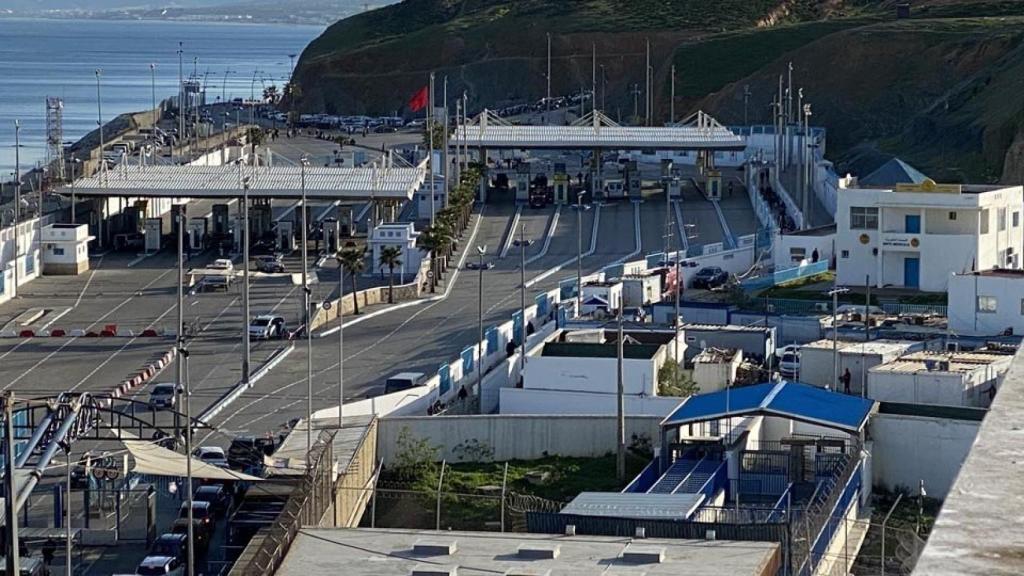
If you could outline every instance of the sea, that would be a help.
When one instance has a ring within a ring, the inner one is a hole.
[[[46,101],[49,96],[63,99],[63,141],[70,143],[96,128],[100,109],[104,123],[121,113],[151,109],[154,75],[157,101],[177,95],[179,72],[179,41],[185,78],[195,77],[206,85],[208,102],[222,96],[248,98],[253,91],[259,96],[265,86],[276,85],[280,90],[291,73],[292,59],[324,30],[319,26],[190,22],[75,20],[55,19],[0,19],[0,181],[11,181],[15,166],[15,119],[21,122],[21,172],[46,160]],[[98,97],[96,69],[101,70]],[[150,64],[157,65],[152,76]]]

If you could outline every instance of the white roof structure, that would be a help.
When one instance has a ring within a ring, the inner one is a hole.
[[[616,149],[703,150],[743,150],[746,146],[745,140],[702,112],[698,112],[690,121],[671,126],[659,127],[631,127],[618,125],[599,112],[586,116],[571,126],[550,126],[512,125],[485,110],[470,124],[457,127],[452,136],[451,144],[500,149],[591,149],[595,148]]]
[[[59,192],[81,196],[166,197],[183,198],[233,198],[241,196],[244,183],[248,181],[250,198],[300,198],[302,187],[302,168],[294,166],[252,167],[226,165],[222,166],[144,166],[123,164],[107,171],[77,180],[74,187],[66,186]],[[414,192],[425,181],[425,168],[343,168],[310,166],[305,169],[306,196],[311,199],[349,200],[378,199],[411,199]]]
[[[700,494],[685,493],[669,494],[641,493],[582,492],[559,512],[563,514],[638,519],[664,519],[683,520],[695,512],[704,501],[704,496]]]

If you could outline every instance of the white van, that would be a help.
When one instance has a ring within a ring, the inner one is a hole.
[[[384,394],[404,390],[423,385],[425,378],[425,374],[414,372],[402,372],[394,375],[386,380]]]

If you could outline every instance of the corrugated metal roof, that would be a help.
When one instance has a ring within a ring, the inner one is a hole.
[[[704,499],[704,495],[692,494],[621,493],[607,492],[582,492],[561,510],[562,514],[638,519],[684,519],[699,507]]]
[[[662,427],[674,427],[685,424],[739,416],[762,414],[775,415],[852,432],[860,431],[874,407],[874,401],[835,392],[796,382],[782,381],[726,389],[711,393],[692,396],[686,399],[661,423]]]
[[[489,124],[484,126],[476,125],[460,126],[454,132],[452,144],[492,148],[530,148],[575,149],[605,148],[614,149],[664,149],[707,150],[742,150],[746,148],[746,141],[723,126],[700,127],[692,126],[653,127],[594,126],[524,126]]]
[[[296,198],[302,195],[302,168],[293,166],[260,167],[256,169],[236,166],[151,166],[125,165],[75,181],[74,192],[80,196],[144,196],[148,197],[233,198],[241,195],[244,179],[248,177],[250,197]],[[310,166],[305,169],[305,187],[308,198],[344,199],[387,198],[409,198],[425,179],[425,170],[417,168],[344,168]],[[67,185],[60,192],[69,195],[73,190]]]

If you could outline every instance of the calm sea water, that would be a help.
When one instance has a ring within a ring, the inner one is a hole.
[[[64,98],[64,141],[74,141],[97,126],[96,68],[101,69],[102,114],[105,122],[122,113],[151,107],[151,82],[150,63],[156,63],[156,95],[158,100],[177,94],[179,41],[183,43],[185,77],[195,74],[207,84],[208,101],[222,94],[222,87],[227,97],[249,97],[252,87],[259,95],[264,85],[276,84],[280,89],[290,72],[290,54],[297,54],[323,30],[314,26],[119,21],[19,19],[0,19],[0,179],[9,180],[14,169],[14,119],[21,120],[21,170],[45,159],[45,98],[50,95]]]

